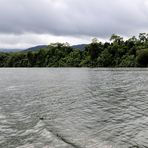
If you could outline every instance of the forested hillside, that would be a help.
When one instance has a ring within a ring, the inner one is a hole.
[[[137,39],[134,35],[133,37],[126,40],[125,40],[121,37],[115,34],[111,36],[110,41],[111,42],[107,42],[103,43],[96,40],[98,39],[93,39],[91,43],[86,46],[84,50],[76,49],[75,49],[71,47],[67,44],[57,43],[50,44],[50,45],[44,48],[37,51],[20,52],[10,53],[0,53],[0,67],[148,67],[148,34],[144,33],[140,33],[138,38]]]

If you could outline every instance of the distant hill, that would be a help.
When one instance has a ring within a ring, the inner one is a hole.
[[[24,50],[22,49],[0,49],[0,52],[8,53],[9,52],[16,52]]]
[[[40,49],[45,48],[48,46],[46,45],[40,45],[38,46],[32,47],[25,50],[24,49],[25,52],[32,51],[36,51]],[[87,44],[79,44],[77,45],[72,45],[71,47],[75,49],[77,49],[84,50]]]
[[[36,51],[43,48],[45,48],[49,45],[40,45],[38,46],[32,47],[25,50],[23,50],[23,52],[34,51]],[[87,44],[79,44],[77,45],[72,45],[71,47],[75,49],[77,49],[84,50]]]
[[[11,52],[16,52],[23,51],[21,52],[35,51],[39,50],[39,49],[47,47],[47,45],[40,45],[32,47],[25,49],[7,49],[3,48],[5,49],[0,49],[0,52],[8,53]]]
[[[79,44],[77,45],[70,46],[73,48],[76,49],[84,50],[87,45],[88,44]]]
[[[27,49],[0,49],[0,52],[6,52],[4,53],[13,52],[17,52],[21,51],[25,52],[32,51],[36,51],[40,49],[45,48],[48,46],[46,45],[39,45],[37,46],[31,47]],[[87,45],[88,44],[80,44],[76,45],[72,45],[71,47],[74,49],[79,49],[83,51]]]
[[[23,50],[23,52],[34,51],[36,51],[40,49],[45,48],[48,46],[46,45],[39,45],[37,46],[31,47],[25,50]]]

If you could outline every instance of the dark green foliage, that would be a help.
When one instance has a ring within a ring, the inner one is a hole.
[[[106,48],[104,51],[103,50],[100,56],[99,56],[97,60],[99,62],[97,62],[99,67],[111,67],[113,63],[113,60],[111,52],[110,54],[109,52]]]
[[[74,51],[70,53],[65,57],[60,59],[59,64],[59,66],[66,67],[79,67],[80,66],[81,58],[81,51],[79,50],[74,50]]]
[[[138,66],[147,67],[148,67],[148,49],[141,49],[143,50],[139,50],[137,53],[137,62]]]
[[[68,45],[68,43],[64,44],[60,43],[53,43],[46,47],[36,51],[21,52],[11,53],[0,53],[0,67],[134,67],[138,66],[141,67],[148,67],[148,34],[142,33],[141,33],[137,39],[135,36],[125,41],[124,42],[123,38],[117,35],[112,35],[111,39],[112,43],[106,42],[104,43],[98,42],[96,38],[94,38],[90,44],[85,47],[85,50],[78,49],[74,49]]]
[[[119,66],[122,67],[135,67],[136,65],[135,56],[133,55],[124,55],[121,60],[121,62]]]
[[[96,38],[94,38],[93,40],[92,38],[92,43],[86,46],[85,51],[87,51],[92,61],[96,60],[97,59],[99,54],[102,52],[103,48],[103,46],[101,42],[99,44]]]
[[[0,53],[0,67],[4,67],[6,62],[7,62],[9,56],[7,55],[9,54],[4,53]]]

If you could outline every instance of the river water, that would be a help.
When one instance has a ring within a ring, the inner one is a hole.
[[[112,69],[98,68],[93,69],[85,68],[32,68],[28,69],[22,68],[5,68],[0,70],[0,148],[138,148],[148,147],[148,69],[130,69],[126,68]]]

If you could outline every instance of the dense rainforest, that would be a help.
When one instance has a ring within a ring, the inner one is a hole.
[[[0,67],[148,67],[148,34],[144,33],[140,33],[138,37],[133,36],[133,37],[126,40],[122,39],[124,38],[114,34],[110,37],[110,42],[104,42],[106,43],[99,42],[95,37],[90,44],[86,45],[85,49],[84,50],[71,48],[68,43],[64,44],[60,43],[53,43],[44,48],[41,49],[36,51],[30,51],[26,52],[24,51],[12,53],[0,53]]]

